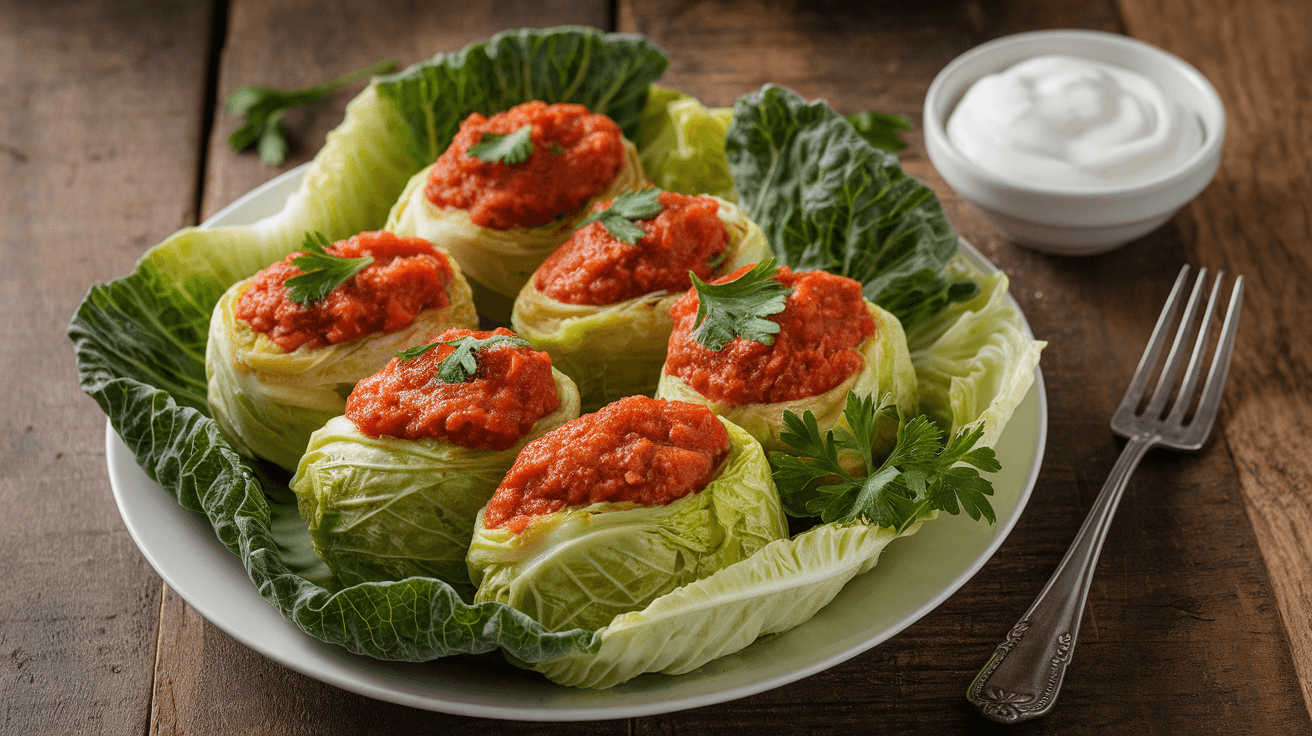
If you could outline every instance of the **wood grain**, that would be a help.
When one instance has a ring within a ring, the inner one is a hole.
[[[122,525],[106,482],[103,413],[78,387],[72,347],[63,330],[89,285],[128,273],[144,248],[193,220],[204,70],[210,16],[206,4],[182,2],[0,2],[0,223],[0,377],[0,508],[4,508],[0,552],[0,734],[124,734],[144,732],[147,722],[159,602],[159,583]]]
[[[1247,277],[1244,312],[1223,409],[1224,431],[1239,471],[1249,514],[1274,584],[1306,700],[1312,701],[1312,528],[1312,341],[1306,328],[1312,311],[1312,153],[1307,145],[1312,138],[1312,82],[1312,5],[1297,0],[1265,3],[1260,11],[1235,13],[1232,4],[1213,0],[1121,1],[1128,32],[1172,51],[1200,69],[1217,87],[1227,110],[1228,127],[1221,167],[1215,181],[1185,212],[1197,262]]]

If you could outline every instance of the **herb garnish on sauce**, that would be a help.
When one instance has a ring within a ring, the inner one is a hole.
[[[780,332],[780,325],[766,317],[785,311],[787,297],[793,289],[772,278],[778,270],[772,257],[756,264],[753,268],[736,279],[722,284],[708,284],[689,271],[692,283],[698,294],[698,309],[692,335],[697,342],[709,350],[719,351],[736,336],[768,346],[773,344],[774,336]]]
[[[483,133],[479,143],[469,147],[466,154],[486,162],[501,162],[511,166],[524,162],[532,155],[534,148],[531,136],[533,125],[527,124],[509,134]]]
[[[410,348],[394,355],[405,361],[420,357],[440,345],[452,345],[456,349],[439,363],[436,375],[437,380],[449,384],[468,382],[477,373],[478,367],[476,353],[484,348],[501,343],[508,343],[514,347],[531,347],[530,343],[522,338],[505,335],[494,335],[486,338],[476,338],[468,336],[446,341],[439,341]]]
[[[649,188],[638,191],[627,192],[614,198],[610,206],[605,209],[594,212],[576,226],[576,230],[598,220],[617,240],[631,245],[646,234],[645,230],[633,221],[654,218],[665,209],[658,199],[661,189]]]
[[[323,299],[335,288],[373,263],[374,259],[371,255],[354,258],[341,257],[327,253],[326,248],[332,245],[322,233],[306,233],[302,249],[306,254],[293,259],[292,264],[302,271],[300,275],[287,279],[285,283],[289,300],[304,306]]]

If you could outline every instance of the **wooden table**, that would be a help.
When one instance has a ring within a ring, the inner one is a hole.
[[[903,3],[767,2],[452,2],[436,8],[396,1],[344,6],[306,0],[0,2],[0,308],[0,407],[0,734],[614,733],[861,732],[973,733],[990,729],[963,700],[966,684],[1055,568],[1120,449],[1106,426],[1176,269],[1185,261],[1248,276],[1244,319],[1218,432],[1199,456],[1152,453],[1135,476],[1104,551],[1062,700],[1053,715],[1017,733],[1312,733],[1307,703],[1312,691],[1312,343],[1305,335],[1312,309],[1312,5],[1303,0],[1015,0]],[[1218,87],[1230,116],[1225,155],[1217,180],[1166,227],[1115,253],[1083,260],[1047,257],[1010,245],[956,197],[929,165],[919,132],[911,132],[904,165],[940,193],[955,227],[1011,275],[1013,292],[1048,348],[1042,358],[1051,410],[1048,454],[1029,508],[993,561],[944,605],[889,642],[815,677],[740,701],[664,716],[570,726],[518,725],[428,713],[365,699],[281,668],[210,625],[164,586],[134,546],[116,512],[106,479],[103,414],[78,388],[65,323],[90,284],[127,274],[144,249],[315,153],[355,89],[288,118],[296,142],[286,166],[275,169],[223,145],[237,121],[219,103],[239,83],[305,86],[392,56],[407,64],[509,27],[578,23],[643,33],[670,52],[666,83],[720,106],[770,80],[829,100],[842,112],[873,109],[918,115],[934,73],[964,50],[998,35],[1053,26],[1121,31],[1171,50],[1200,68]]]

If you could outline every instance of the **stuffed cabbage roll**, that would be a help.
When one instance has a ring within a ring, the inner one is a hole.
[[[485,505],[524,446],[579,415],[578,393],[570,379],[552,367],[549,357],[502,327],[491,333],[453,329],[392,359],[380,372],[361,381],[348,398],[344,416],[335,417],[313,435],[291,484],[317,553],[344,584],[401,579],[412,576],[433,577],[469,589],[465,560],[477,512]]]
[[[570,236],[593,202],[610,199],[623,192],[648,186],[635,148],[611,119],[574,104],[547,104],[533,100],[487,118],[477,113],[468,116],[448,149],[433,164],[413,177],[390,214],[387,229],[401,234],[422,236],[447,249],[473,282],[481,312],[497,319],[507,319],[513,298],[543,260]]]
[[[576,420],[528,445],[478,518],[468,557],[470,579],[479,586],[475,601],[499,601],[523,611],[551,629],[601,628],[619,614],[640,610],[659,597],[747,557],[771,541],[787,537],[787,528],[761,445],[732,423],[716,418],[702,406],[630,396]]]
[[[266,459],[294,472],[311,433],[339,414],[356,382],[380,369],[398,351],[423,342],[429,336],[449,327],[477,327],[470,287],[445,251],[420,238],[399,237],[389,232],[366,232],[332,245],[308,235],[305,249],[230,287],[216,305],[210,324],[206,356],[208,406],[221,431],[241,454]]]
[[[516,298],[512,320],[515,330],[552,356],[553,363],[578,383],[584,411],[594,410],[621,397],[639,394],[650,395],[656,388],[673,324],[668,310],[691,286],[689,273],[708,280],[767,257],[770,249],[762,231],[735,205],[714,197],[685,195],[649,189],[595,205],[598,220],[579,228],[537,271]],[[613,224],[613,217],[621,217],[636,229]]]
[[[670,310],[674,325],[657,393],[657,397],[699,403],[745,429],[769,451],[788,451],[779,438],[785,409],[799,415],[812,410],[822,433],[842,421],[849,390],[860,396],[886,397],[909,417],[918,414],[917,381],[902,327],[897,318],[863,298],[859,282],[822,271],[794,273],[786,265],[775,270],[771,260],[750,269],[746,267],[710,285],[701,284],[684,295]],[[879,430],[880,445],[891,447],[896,438],[897,418],[889,415]]]

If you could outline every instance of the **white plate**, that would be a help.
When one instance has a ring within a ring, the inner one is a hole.
[[[1004,470],[994,478],[997,521],[993,526],[945,514],[912,537],[894,541],[884,552],[876,569],[850,582],[837,598],[808,622],[788,632],[680,676],[645,675],[606,691],[570,689],[486,657],[456,657],[423,664],[386,662],[352,654],[304,634],[259,596],[238,560],[217,541],[205,516],[184,510],[138,467],[129,449],[107,425],[107,458],[111,485],[125,525],[149,562],[174,591],[209,621],[250,648],[291,669],[352,692],[413,707],[461,715],[507,719],[553,721],[623,718],[675,711],[729,701],[796,681],[856,656],[900,632],[941,604],[983,566],[1012,530],[1034,487],[1046,443],[1047,405],[1042,374],[1036,370],[1035,384],[1015,413],[995,448]],[[250,192],[208,220],[204,226],[247,224],[278,212],[305,172],[303,165]],[[990,269],[994,267],[964,241],[970,256]]]

